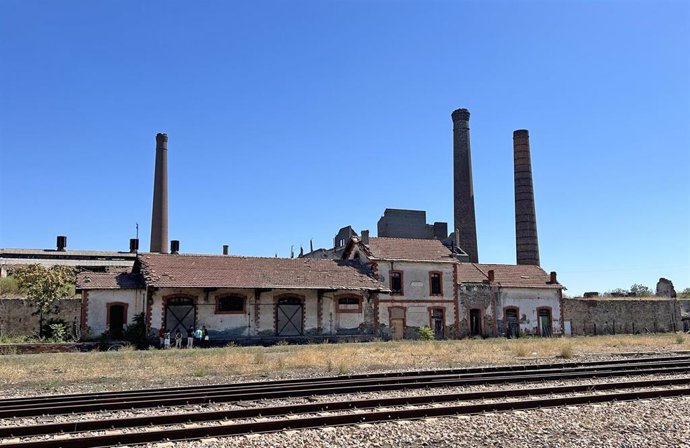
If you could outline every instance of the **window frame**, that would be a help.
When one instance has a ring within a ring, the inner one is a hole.
[[[247,307],[247,297],[243,295],[239,294],[224,294],[222,295],[216,296],[215,300],[216,304],[215,310],[215,314],[245,314]],[[225,299],[238,299],[242,301],[242,310],[221,310],[221,302]]]
[[[439,271],[430,271],[429,274],[429,292],[430,296],[443,296],[443,273]],[[434,293],[433,282],[433,277],[438,274],[438,282],[439,292]]]
[[[403,277],[404,279],[403,271],[397,270],[392,270],[390,271],[389,272],[389,282],[391,293],[391,295],[404,295],[404,288]],[[394,291],[393,288],[393,278],[394,274],[398,274],[399,275],[399,279],[400,285],[399,290]]]
[[[345,295],[341,296],[335,296],[336,306],[336,313],[361,313],[362,311],[363,298],[361,296],[351,295]],[[355,300],[356,302],[357,308],[341,308],[341,305],[347,306],[348,305],[355,305],[354,303],[342,304],[339,302],[342,300]]]

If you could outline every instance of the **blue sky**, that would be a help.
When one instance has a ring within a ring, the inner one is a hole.
[[[142,247],[148,249],[156,132],[169,134],[170,239],[181,239],[182,252],[219,253],[225,243],[235,255],[289,256],[291,246],[328,247],[340,226],[374,230],[384,208],[424,209],[430,221],[452,221],[452,110],[469,108],[480,262],[515,263],[512,161],[512,130],[525,128],[530,130],[541,261],[547,271],[555,270],[572,295],[641,283],[653,288],[659,277],[669,277],[679,290],[690,286],[690,3],[683,1],[235,1],[1,1],[0,10],[0,247],[53,248],[56,234],[67,235],[69,249],[126,250],[139,222]]]

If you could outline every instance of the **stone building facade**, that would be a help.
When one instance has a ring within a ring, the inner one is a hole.
[[[548,274],[539,267],[532,265],[514,265],[467,263],[460,263],[458,269],[458,291],[459,311],[462,318],[458,330],[459,337],[476,336],[505,336],[514,337],[520,335],[554,336],[563,334],[563,305],[562,286],[557,281],[555,273]]]
[[[375,316],[374,326],[382,337],[395,339],[416,338],[420,327],[429,326],[437,339],[455,337],[457,318],[456,306],[455,271],[456,260],[452,253],[437,239],[369,238],[365,235],[362,239],[353,238],[343,256],[348,259],[357,261],[375,274],[377,278],[390,293],[386,296],[381,296],[375,303]]]
[[[123,326],[132,322],[134,314],[144,312],[148,332],[154,336],[162,329],[187,335],[189,329],[205,326],[211,338],[217,340],[241,340],[308,337],[334,337],[346,335],[373,335],[372,304],[384,289],[380,283],[372,278],[355,263],[339,260],[292,259],[147,253],[139,255],[132,272],[121,277],[117,288],[112,275],[109,280],[105,275],[79,274],[77,287],[82,293],[82,327],[94,336],[106,331],[113,335],[121,333]]]

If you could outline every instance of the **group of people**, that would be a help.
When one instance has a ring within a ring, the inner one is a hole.
[[[186,340],[186,348],[190,349],[194,347],[195,345],[204,348],[209,346],[209,336],[207,328],[203,326],[195,330],[193,326],[191,326],[187,329]],[[182,347],[183,339],[181,330],[178,327],[173,336],[170,330],[161,328],[159,331],[159,348],[166,349],[171,348],[174,343],[175,348],[181,349]]]

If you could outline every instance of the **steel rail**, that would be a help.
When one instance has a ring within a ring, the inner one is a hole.
[[[690,361],[690,355],[686,356],[675,356],[626,359],[603,361],[574,362],[528,365],[491,366],[456,369],[444,369],[374,373],[312,378],[305,378],[222,384],[143,389],[126,391],[104,392],[77,394],[68,394],[53,396],[41,396],[0,399],[0,409],[7,406],[18,404],[44,404],[51,402],[87,399],[127,398],[142,395],[151,395],[159,392],[165,396],[178,392],[193,392],[256,388],[264,389],[274,386],[286,386],[304,384],[312,384],[316,381],[337,383],[345,381],[408,377],[415,377],[423,375],[432,375],[436,376],[450,375],[486,374],[505,372],[546,371],[554,369],[565,369],[637,364],[647,364],[661,362],[677,362]]]
[[[281,416],[293,414],[386,407],[502,398],[531,397],[552,394],[559,394],[670,386],[689,386],[690,378],[671,378],[667,379],[642,380],[605,383],[541,387],[530,389],[503,389],[487,391],[463,392],[448,394],[422,395],[417,396],[324,402],[320,403],[297,404],[267,407],[260,407],[193,413],[186,412],[167,415],[143,416],[42,424],[16,427],[0,427],[0,438],[21,437],[109,430],[119,428],[129,428],[166,425],[273,416]]]
[[[34,405],[28,406],[24,405],[0,410],[0,418],[4,418],[62,414],[78,412],[86,412],[166,406],[243,401],[266,399],[380,391],[440,387],[453,387],[488,384],[538,382],[548,380],[554,380],[601,377],[635,376],[655,374],[677,374],[690,372],[690,362],[684,365],[672,367],[637,366],[633,369],[613,368],[595,368],[584,370],[564,370],[553,372],[536,372],[513,374],[504,374],[500,376],[448,377],[438,377],[428,376],[383,382],[380,380],[371,384],[353,383],[335,384],[305,384],[297,388],[283,388],[262,390],[206,391],[201,394],[197,393],[170,397],[156,396],[149,399],[141,397],[132,401],[124,400],[117,401],[109,400],[80,403],[52,403],[40,406]]]
[[[373,384],[379,381],[394,381],[399,378],[417,378],[425,381],[427,377],[442,377],[483,376],[500,375],[507,372],[517,371],[522,373],[537,372],[545,372],[569,370],[587,370],[604,367],[617,368],[623,368],[652,365],[676,365],[690,362],[690,357],[680,358],[673,358],[638,360],[627,360],[623,362],[604,363],[600,362],[582,365],[576,364],[565,364],[566,367],[559,367],[563,364],[531,366],[523,366],[519,369],[495,369],[475,372],[470,369],[455,371],[451,370],[399,372],[404,375],[388,374],[365,376],[345,376],[320,378],[305,378],[290,380],[244,383],[237,383],[164,389],[149,389],[129,391],[87,394],[44,396],[19,398],[0,400],[0,409],[25,405],[37,404],[44,405],[51,403],[81,402],[115,400],[120,401],[124,399],[143,396],[150,398],[157,396],[168,397],[181,394],[188,395],[199,393],[203,394],[209,391],[213,392],[257,389],[266,390],[277,387],[284,391],[289,387],[307,384],[314,386],[318,384],[352,384],[356,382],[363,384]]]
[[[284,431],[289,430],[349,425],[407,419],[416,419],[486,412],[507,411],[574,405],[690,395],[690,387],[678,388],[634,391],[534,399],[514,400],[500,402],[395,410],[374,410],[336,415],[296,417],[245,423],[233,423],[221,422],[214,425],[138,432],[111,434],[73,438],[66,436],[56,439],[1,444],[2,448],[81,448],[111,446],[127,444],[139,444],[164,441],[179,441],[213,437]]]

